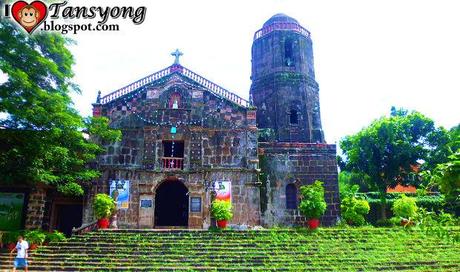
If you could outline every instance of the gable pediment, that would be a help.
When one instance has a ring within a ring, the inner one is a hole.
[[[187,96],[198,98],[203,97],[203,92],[209,92],[209,93],[236,105],[243,108],[249,107],[249,101],[248,101],[229,91],[210,81],[186,68],[179,65],[173,65],[160,71],[143,78],[98,99],[98,103],[103,105],[116,102],[121,99],[129,99],[135,95],[144,94],[141,96],[145,99],[156,99],[163,95],[164,93],[175,89],[187,92]]]

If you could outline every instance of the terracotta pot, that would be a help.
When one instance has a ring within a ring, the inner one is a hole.
[[[319,219],[309,219],[307,222],[309,229],[313,229],[311,230],[318,228],[320,224],[320,223]]]
[[[38,245],[36,244],[31,244],[30,246],[30,250],[36,250],[38,247]]]
[[[16,245],[15,243],[8,243],[7,245],[7,249],[10,251],[14,249]]]
[[[109,227],[110,223],[109,219],[107,218],[101,218],[103,219],[99,219],[97,223],[99,229],[107,229]]]
[[[227,226],[227,220],[217,220],[217,226],[220,228],[226,228]]]
[[[403,226],[412,226],[414,225],[414,221],[406,219],[401,219],[400,225]]]

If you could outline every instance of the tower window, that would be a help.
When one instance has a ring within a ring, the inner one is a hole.
[[[284,43],[285,49],[285,65],[291,67],[289,66],[294,66],[293,57],[293,44],[291,39],[287,39],[286,41],[285,39],[285,45]]]
[[[181,99],[181,95],[178,93],[172,93],[169,100],[169,108],[172,109],[176,109],[180,108]]]
[[[290,118],[289,116],[290,124],[298,124],[298,114],[297,110],[293,109],[290,112]]]
[[[286,208],[289,209],[296,209],[297,207],[297,189],[295,185],[291,183],[286,186]]]

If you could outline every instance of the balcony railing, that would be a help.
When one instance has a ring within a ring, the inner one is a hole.
[[[258,39],[274,31],[279,30],[287,30],[296,32],[304,36],[309,37],[310,37],[310,32],[303,27],[301,26],[297,23],[279,22],[280,23],[273,23],[267,26],[266,26],[259,30],[254,34],[254,40]]]
[[[162,167],[163,169],[178,170],[182,170],[184,165],[184,160],[183,158],[167,157],[163,157],[162,160]]]

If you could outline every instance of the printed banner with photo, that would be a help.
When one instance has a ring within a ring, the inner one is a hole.
[[[229,181],[217,181],[215,183],[216,199],[220,200],[224,200],[230,202],[231,202],[231,182]]]
[[[128,209],[129,207],[129,195],[130,181],[128,180],[114,180],[110,181],[110,197],[115,198],[117,194],[117,207],[120,209]]]

